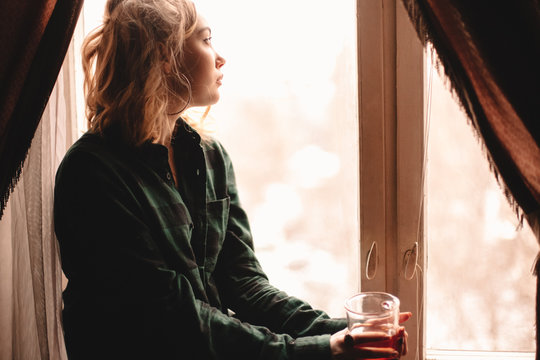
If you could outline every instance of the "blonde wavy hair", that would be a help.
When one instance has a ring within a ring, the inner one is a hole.
[[[166,142],[172,132],[174,125],[169,119],[168,108],[172,101],[182,101],[186,108],[190,100],[191,88],[188,78],[182,71],[185,40],[192,34],[196,26],[197,14],[194,4],[188,0],[108,0],[106,7],[103,25],[94,30],[84,41],[82,47],[82,55],[86,109],[89,131],[102,134],[111,129],[118,132],[124,142],[137,146],[147,141]],[[168,62],[170,66],[165,72],[163,62]],[[181,100],[180,93],[188,97]]]

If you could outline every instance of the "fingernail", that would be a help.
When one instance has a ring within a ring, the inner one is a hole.
[[[347,334],[348,335],[345,335],[344,341],[345,345],[349,347],[353,347],[354,345],[354,341],[351,335]]]

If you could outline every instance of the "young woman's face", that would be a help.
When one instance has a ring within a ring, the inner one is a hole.
[[[206,106],[214,104],[218,101],[220,96],[218,88],[221,86],[223,75],[220,69],[225,63],[225,59],[218,54],[214,49],[211,42],[211,31],[206,20],[199,15],[194,33],[186,40],[185,47],[185,56],[184,60],[186,68],[186,74],[190,80],[192,89],[191,100],[188,106]]]

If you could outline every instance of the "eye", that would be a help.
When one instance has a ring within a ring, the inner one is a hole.
[[[210,36],[206,38],[203,40],[203,41],[208,44],[211,44],[212,37]]]

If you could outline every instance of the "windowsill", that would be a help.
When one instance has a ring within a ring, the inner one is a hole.
[[[452,360],[463,359],[482,360],[505,359],[518,359],[535,360],[535,353],[531,352],[501,352],[479,351],[469,351],[447,350],[427,350],[426,360]]]

